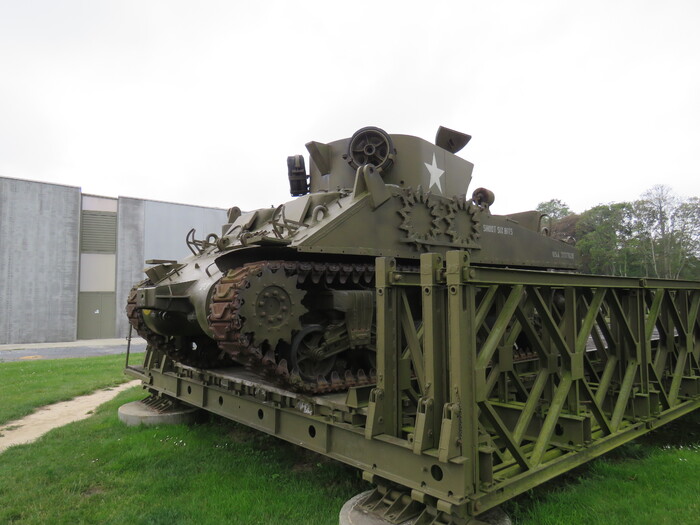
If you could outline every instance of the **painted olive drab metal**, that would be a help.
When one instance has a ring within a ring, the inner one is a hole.
[[[289,280],[301,288],[294,288],[300,297],[305,286],[341,284],[372,285],[374,278],[374,267],[367,264],[341,264],[313,262],[279,261],[259,261],[228,271],[216,286],[212,298],[211,311],[209,319],[219,348],[234,360],[250,368],[264,372],[266,376],[274,378],[277,384],[300,392],[315,393],[344,390],[352,386],[369,384],[374,381],[374,370],[335,370],[327,377],[320,375],[314,380],[304,379],[298,369],[290,369],[288,359],[275,355],[274,347],[276,340],[269,345],[267,352],[260,349],[269,332],[264,326],[261,336],[251,325],[254,318],[245,317],[246,295],[252,298],[251,290],[259,287],[258,282],[266,276],[281,272]]]
[[[351,386],[345,394],[306,395],[279,388],[278,384],[262,381],[240,369],[210,370],[187,367],[150,346],[145,366],[128,368],[129,373],[145,379],[148,389],[241,422],[359,468],[379,489],[366,504],[386,516],[418,516],[418,523],[462,523],[512,497],[700,407],[700,283],[607,277],[472,266],[466,252],[449,252],[445,260],[433,253],[422,256],[420,271],[399,267],[393,259],[379,258],[376,265],[377,383],[372,386]],[[523,346],[528,343],[527,359],[518,359],[511,345]],[[406,299],[420,293],[420,304]]]
[[[376,382],[375,371],[371,369],[334,371],[327,376],[320,376],[312,380],[302,377],[298,369],[290,368],[287,359],[275,355],[274,348],[275,341],[262,350],[271,330],[267,326],[257,338],[253,321],[257,316],[246,318],[245,313],[253,309],[257,298],[252,290],[262,286],[261,293],[265,295],[267,287],[276,288],[269,293],[279,292],[292,307],[288,294],[296,291],[296,305],[278,322],[286,328],[300,317],[302,290],[304,286],[327,286],[332,284],[363,286],[373,285],[374,267],[370,264],[341,264],[322,262],[259,261],[228,271],[216,285],[212,299],[209,318],[219,351],[206,354],[206,360],[199,360],[197,355],[178,348],[173,339],[156,333],[149,329],[143,321],[141,312],[136,305],[136,290],[148,282],[142,282],[131,290],[127,307],[127,315],[132,325],[149,344],[174,359],[193,366],[209,366],[223,354],[270,379],[280,386],[304,393],[319,393],[342,390],[357,385],[361,386]],[[294,285],[285,289],[265,278],[278,273]],[[284,334],[279,338],[291,340],[291,330]]]
[[[309,174],[301,154],[287,158],[291,202],[250,211],[231,208],[221,232],[197,241],[193,230],[186,238],[192,255],[179,261],[151,260],[145,272],[149,279],[134,287],[126,308],[131,324],[149,343],[144,366],[126,369],[143,380],[153,394],[177,398],[356,466],[378,489],[367,505],[395,520],[422,512],[416,523],[463,523],[487,509],[700,406],[700,284],[579,275],[576,247],[552,237],[546,216],[538,211],[493,215],[494,193],[481,187],[468,194],[473,164],[455,155],[471,136],[441,127],[434,142],[369,127],[358,130],[352,137],[328,143],[308,142]]]

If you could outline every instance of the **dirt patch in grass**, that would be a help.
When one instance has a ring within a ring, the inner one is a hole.
[[[39,408],[33,413],[21,419],[10,422],[0,428],[0,452],[14,445],[29,443],[34,441],[50,430],[88,417],[96,407],[112,399],[121,392],[127,389],[138,385],[140,381],[132,381],[115,387],[99,390],[91,394],[78,397],[69,401],[61,402]]]
[[[104,487],[100,486],[93,486],[82,492],[81,495],[85,497],[88,497],[96,495],[103,494],[107,492]]]
[[[24,525],[43,525],[47,523],[91,523],[161,525],[197,523],[203,525],[229,523],[252,525],[288,524],[303,525],[338,525],[338,511],[350,497],[369,488],[356,471],[334,462],[320,462],[319,457],[309,453],[314,468],[311,472],[297,473],[290,469],[301,457],[299,448],[274,438],[254,440],[237,438],[234,443],[232,430],[243,427],[213,416],[209,422],[195,425],[150,426],[126,427],[117,418],[119,405],[144,398],[146,393],[135,387],[96,409],[90,418],[53,430],[36,443],[10,449],[0,456],[0,523],[20,522]]]
[[[124,375],[124,355],[108,355],[97,357],[23,361],[0,363],[0,427],[35,412],[38,408],[92,393],[99,389],[121,384],[131,380]]]

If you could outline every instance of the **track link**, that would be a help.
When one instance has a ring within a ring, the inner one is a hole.
[[[274,272],[282,271],[287,276],[296,276],[298,285],[302,287],[310,285],[326,284],[355,285],[372,285],[374,281],[374,264],[344,264],[286,261],[258,261],[228,271],[215,287],[210,310],[209,323],[219,347],[228,356],[263,376],[270,379],[284,388],[309,394],[317,394],[345,390],[351,387],[371,384],[376,382],[376,371],[370,370],[368,375],[362,368],[355,373],[348,369],[341,372],[333,371],[329,377],[320,376],[313,381],[304,380],[297,369],[289,370],[286,358],[278,361],[273,348],[263,352],[246,333],[245,320],[240,313],[242,305],[241,293],[254,284],[255,279],[266,270]]]
[[[246,331],[246,320],[241,314],[243,292],[255,284],[255,280],[265,271],[284,272],[286,276],[296,276],[299,288],[309,288],[315,285],[374,286],[375,269],[373,264],[287,261],[256,261],[227,271],[215,286],[210,306],[209,324],[219,351],[219,358],[223,360],[227,356],[280,387],[305,394],[321,394],[376,383],[376,371],[353,370],[332,371],[329,377],[318,376],[315,381],[304,380],[297,369],[290,370],[287,360],[275,355],[274,347],[263,351],[250,336],[251,330]],[[150,346],[165,353],[174,360],[187,365],[205,367],[209,364],[197,362],[183,350],[176,348],[171,339],[156,333],[148,328],[136,303],[138,288],[153,285],[149,280],[144,280],[133,287],[129,295],[126,310],[130,323]],[[538,358],[535,352],[528,349],[514,350],[513,361],[525,361]]]

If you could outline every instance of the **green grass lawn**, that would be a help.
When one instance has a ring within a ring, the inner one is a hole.
[[[341,506],[350,497],[368,488],[355,470],[272,437],[217,417],[195,426],[125,427],[116,418],[119,405],[146,396],[140,388],[133,388],[98,409],[92,417],[49,432],[36,443],[10,448],[0,456],[0,523],[42,524],[47,523],[236,524],[336,524]],[[700,524],[700,411],[695,412],[506,503],[504,507],[516,524]],[[6,392],[25,402],[34,391],[45,390],[50,402],[56,401],[56,389],[71,384],[82,393],[122,381],[123,355],[96,358],[0,364],[0,415],[12,410]],[[38,396],[26,404],[27,410],[42,404]]]
[[[123,372],[125,355],[109,355],[100,357],[23,361],[0,363],[0,424],[25,416],[41,406],[70,399],[80,395],[87,394],[101,388],[117,385],[130,380]],[[131,362],[137,362],[144,354],[138,354]]]
[[[700,524],[700,409],[668,424],[595,460],[510,501],[503,506],[515,523],[526,525],[570,525],[683,524]]]
[[[263,434],[217,418],[211,422],[193,426],[127,427],[118,422],[117,411],[120,404],[145,397],[141,389],[130,389],[102,407],[90,418],[52,431],[34,444],[10,448],[0,456],[0,523],[44,524],[48,523],[167,524],[337,524],[339,510],[347,499],[367,488],[354,470]]]

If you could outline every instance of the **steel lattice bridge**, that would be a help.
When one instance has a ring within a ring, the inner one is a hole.
[[[447,252],[446,260],[431,253],[422,255],[419,270],[401,269],[391,257],[376,259],[376,384],[323,395],[305,396],[262,381],[243,367],[205,370],[184,366],[149,347],[143,366],[127,366],[127,372],[141,379],[153,394],[173,398],[250,426],[361,469],[365,478],[377,486],[364,505],[395,524],[418,515],[417,523],[465,523],[490,508],[700,407],[700,282],[610,277],[473,266],[466,251]]]

